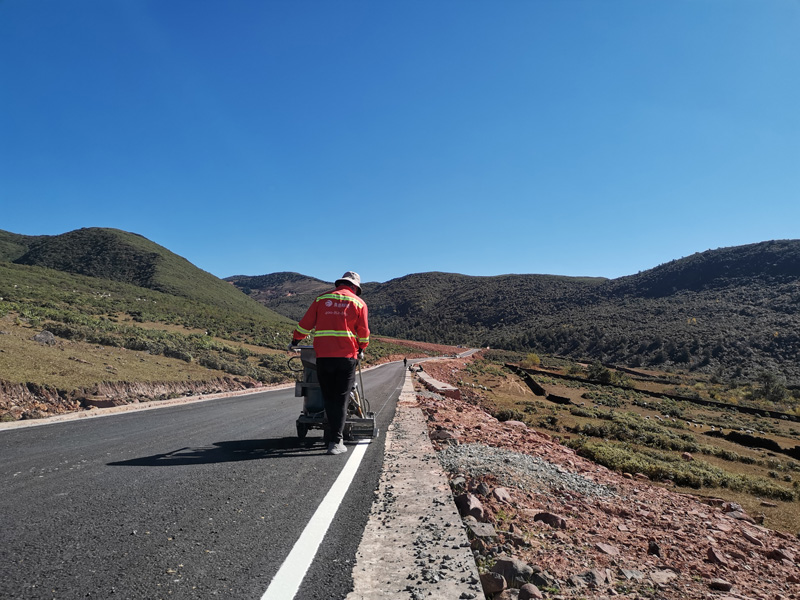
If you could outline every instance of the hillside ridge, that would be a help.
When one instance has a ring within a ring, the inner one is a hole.
[[[365,283],[363,288],[373,328],[385,335],[423,341],[539,352],[629,365],[689,368],[731,378],[752,378],[765,371],[774,372],[792,382],[800,383],[800,314],[800,240],[775,240],[696,253],[633,275],[612,279],[542,275],[474,276],[437,272],[411,274],[382,283]],[[251,277],[246,291],[254,298],[292,319],[300,318],[314,295],[303,290],[304,280],[293,275],[290,286],[270,287],[270,276]]]
[[[786,385],[800,384],[800,240],[776,240],[699,252],[632,275],[613,279],[533,274],[511,274],[481,277],[441,272],[414,273],[385,282],[367,282],[362,285],[370,311],[370,325],[375,334],[408,340],[541,353],[629,366],[686,369],[729,380],[752,380],[770,372]],[[215,309],[217,316],[230,314],[287,323],[300,319],[314,297],[333,284],[291,271],[254,276],[238,275],[222,280],[192,265],[189,261],[137,234],[106,228],[85,228],[55,236],[25,236],[0,230],[0,259],[10,264],[119,281],[186,299]],[[276,333],[269,345],[277,344]]]
[[[235,311],[243,310],[248,313],[265,314],[274,312],[262,313],[264,307],[215,276],[199,268],[189,261],[139,234],[111,228],[89,227],[51,236],[25,236],[0,230],[0,261],[124,283]]]

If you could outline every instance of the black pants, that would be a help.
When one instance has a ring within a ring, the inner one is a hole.
[[[316,359],[317,375],[323,397],[328,424],[324,437],[326,443],[342,441],[349,400],[349,395],[355,383],[356,359],[339,357],[321,357]]]

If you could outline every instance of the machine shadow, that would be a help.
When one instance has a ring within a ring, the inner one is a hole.
[[[181,448],[167,453],[107,463],[108,466],[175,466],[196,465],[253,460],[300,457],[318,454],[324,454],[327,449],[320,437],[301,439],[294,436],[274,439],[244,440],[216,442],[210,447],[193,448],[189,447]]]

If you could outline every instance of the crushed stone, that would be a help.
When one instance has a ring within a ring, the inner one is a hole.
[[[504,486],[545,493],[551,490],[563,490],[601,498],[610,498],[618,495],[610,486],[596,483],[578,474],[573,473],[538,457],[480,444],[461,444],[447,447],[437,452],[440,463],[446,471],[477,477],[492,475]]]

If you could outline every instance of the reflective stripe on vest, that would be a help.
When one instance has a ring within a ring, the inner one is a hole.
[[[363,308],[364,306],[363,302],[358,299],[345,295],[335,294],[325,294],[318,297],[317,301],[328,299],[340,301],[345,301],[354,303],[358,308]]]
[[[356,338],[356,335],[352,332],[345,330],[322,330],[315,333],[315,337],[341,337]]]

